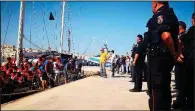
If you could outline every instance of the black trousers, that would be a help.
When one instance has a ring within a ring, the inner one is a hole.
[[[136,76],[135,78],[136,73],[135,70],[135,66],[132,65],[132,81],[135,81]]]
[[[178,91],[176,92],[178,93],[176,99],[177,103],[185,105],[186,101],[185,96],[185,88],[184,90],[185,84],[185,77],[184,68],[185,68],[183,63],[177,63],[175,66],[175,79],[176,87]]]
[[[52,73],[50,78],[49,79],[49,85],[53,88],[55,85],[55,80],[54,82],[55,75],[56,74]]]
[[[137,64],[135,67],[135,74],[134,83],[135,81],[134,89],[141,90],[142,90],[142,81],[143,69],[143,65],[141,64]]]
[[[112,76],[114,76],[116,65],[115,63],[112,63]]]
[[[116,71],[119,75],[120,67],[120,63],[116,63]]]
[[[126,73],[126,64],[123,64],[123,70],[124,72],[122,73]]]
[[[143,73],[143,77],[144,75],[143,79],[146,80],[147,80],[147,65],[144,61]]]
[[[171,82],[171,73],[170,73],[173,67],[173,58],[168,54],[159,54],[158,56],[154,56],[150,55],[148,57],[148,76],[147,81],[148,85],[149,103],[149,107],[151,111],[160,110],[170,110],[171,108],[171,103],[172,101],[170,84]]]
[[[186,56],[184,55],[185,72],[186,78],[186,84],[185,88],[187,101],[187,106],[188,110],[194,110],[194,72],[195,74],[194,69],[194,51],[189,52]]]

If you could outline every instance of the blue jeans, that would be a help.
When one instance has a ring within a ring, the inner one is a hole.
[[[100,63],[100,76],[106,76],[106,69],[105,66],[106,68],[106,63]]]
[[[129,73],[130,73],[130,67],[128,63],[126,66],[126,72]]]

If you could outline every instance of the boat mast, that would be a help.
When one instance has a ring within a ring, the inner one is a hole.
[[[21,64],[23,56],[22,58],[23,53],[22,55],[23,51],[22,49],[23,47],[22,48],[23,42],[23,38],[24,34],[23,34],[24,20],[24,16],[25,12],[24,11],[25,3],[26,2],[22,1],[20,3],[20,8],[19,23],[18,36],[17,51],[16,65],[19,66]]]
[[[62,24],[61,26],[61,30],[60,37],[61,35],[60,44],[60,53],[62,53],[63,47],[63,42],[64,28],[64,21],[65,7],[65,1],[63,1],[62,8],[62,17],[61,15],[62,19],[61,24]]]

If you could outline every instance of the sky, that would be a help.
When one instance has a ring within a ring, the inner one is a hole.
[[[132,46],[136,41],[136,37],[138,34],[142,34],[147,31],[146,24],[149,18],[153,17],[152,16],[151,2],[66,2],[65,9],[65,18],[64,22],[65,24],[63,45],[63,49],[67,51],[68,49],[68,39],[67,32],[68,28],[71,32],[71,51],[79,52],[80,54],[84,54],[85,50],[87,55],[95,54],[99,54],[101,48],[104,47],[104,40],[105,42],[107,37],[108,48],[115,50],[116,53],[121,55],[130,52]],[[59,52],[60,46],[61,18],[62,2],[25,2],[24,30],[24,36],[30,40],[35,44],[48,50],[49,43],[53,50],[58,50]],[[17,46],[18,33],[19,19],[19,14],[20,2],[1,2],[1,44],[9,44]],[[191,24],[191,16],[194,11],[194,2],[189,2],[170,2],[170,6],[173,8],[178,19],[184,21],[187,25],[188,29]],[[23,47],[27,48],[31,48],[38,49],[35,47],[25,40],[23,40]],[[49,20],[49,15],[51,11],[54,16],[55,20],[53,21]],[[29,36],[31,31],[31,37]]]

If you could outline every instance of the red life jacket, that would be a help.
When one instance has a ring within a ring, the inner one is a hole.
[[[17,79],[20,84],[22,83],[23,76],[21,75],[21,76],[17,78],[19,79]]]

